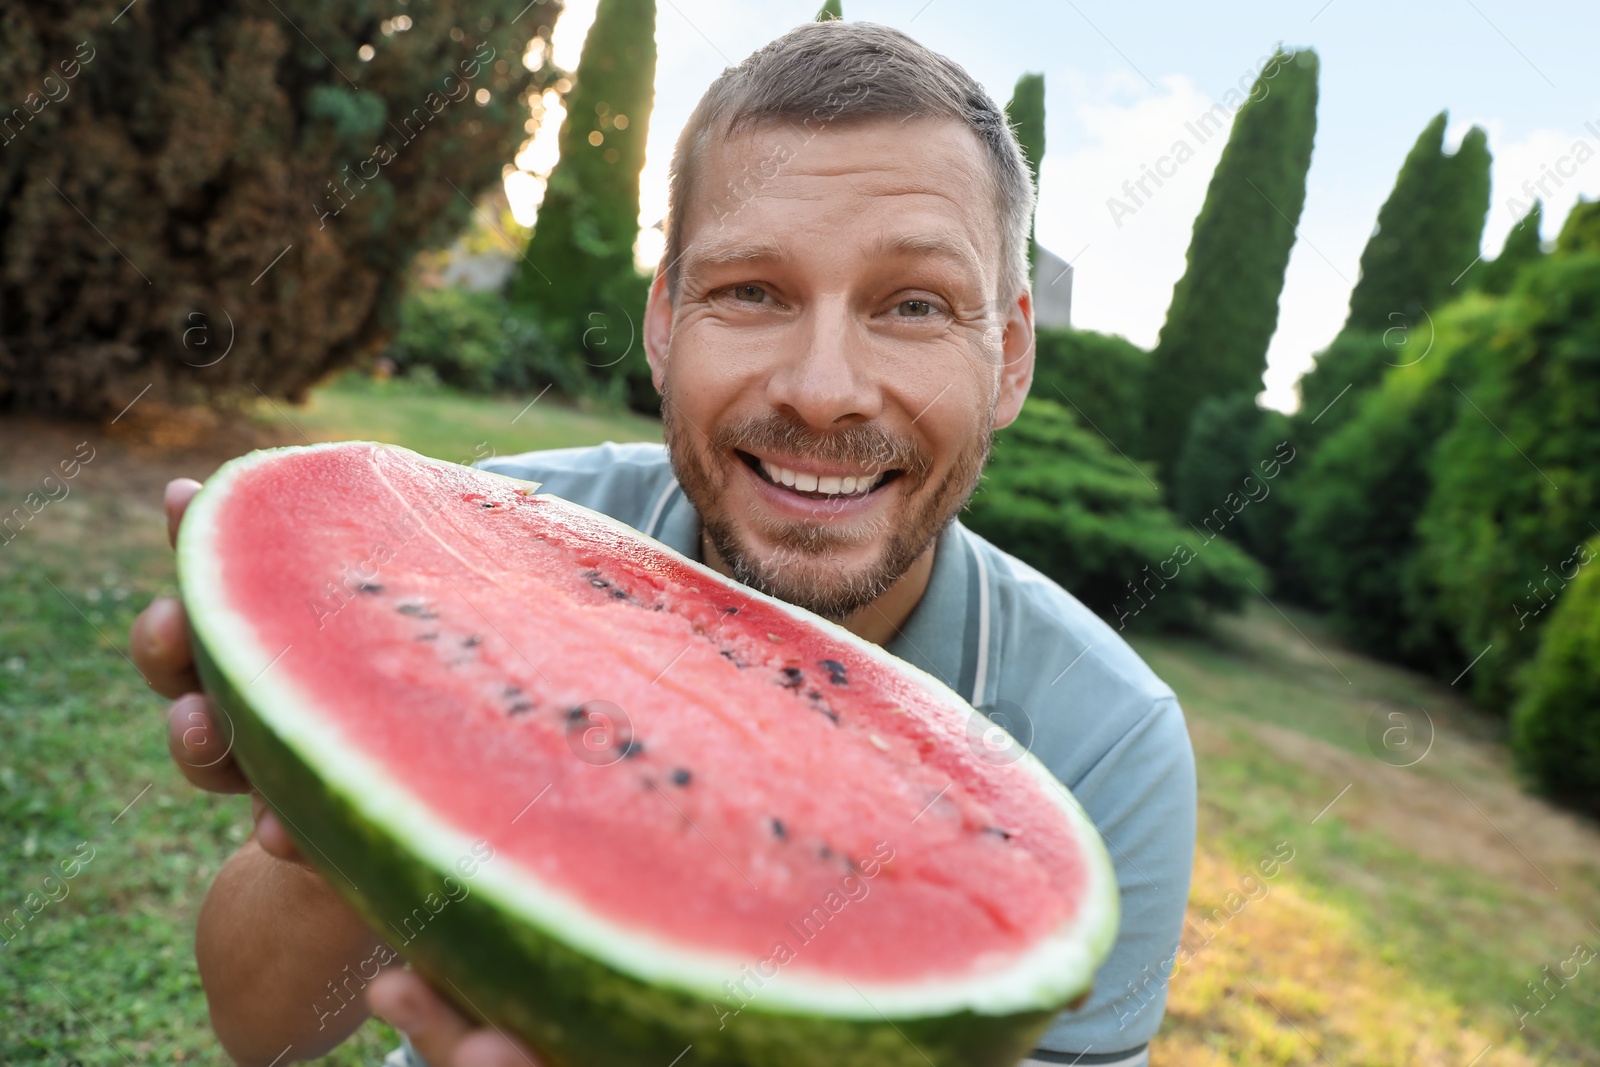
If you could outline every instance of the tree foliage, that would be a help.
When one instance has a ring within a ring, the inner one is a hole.
[[[568,397],[583,395],[593,390],[587,367],[579,353],[553,347],[531,319],[514,314],[501,293],[445,287],[412,293],[402,304],[400,329],[385,354],[402,374],[432,379],[465,392],[533,392],[548,385]]]
[[[1088,427],[1104,437],[1112,449],[1134,458],[1144,457],[1142,409],[1148,375],[1149,353],[1120,336],[1067,328],[1039,328],[1035,338],[1035,367],[1030,394],[1071,408]]]
[[[1297,382],[1300,403],[1293,418],[1296,439],[1309,445],[1325,438],[1353,415],[1362,394],[1381,380],[1387,369],[1411,362],[1430,342],[1434,331],[1426,325],[1417,332],[1396,324],[1381,334],[1352,329],[1341,332],[1327,348],[1316,354],[1314,364]]]
[[[1039,188],[1040,165],[1045,151],[1045,83],[1043,73],[1022,74],[1016,84],[1012,98],[1006,106],[1006,114],[1015,131],[1029,168],[1036,194]],[[1029,260],[1030,276],[1037,262],[1037,242],[1030,228]]]
[[[1277,324],[1279,295],[1302,207],[1316,124],[1318,61],[1315,51],[1278,51],[1262,72],[1237,114],[1193,231],[1184,274],[1175,287],[1169,311],[1153,356],[1147,412],[1147,437],[1151,456],[1167,474],[1172,470],[1195,408],[1205,397],[1260,391],[1268,346]]]
[[[1467,133],[1455,155],[1442,152],[1447,113],[1441,112],[1425,128],[1408,154],[1360,260],[1360,275],[1352,291],[1345,329],[1380,333],[1398,324],[1413,328],[1461,291],[1453,284],[1477,259],[1490,197],[1489,170],[1491,159],[1484,130],[1475,126]]]
[[[552,171],[533,232],[511,289],[513,302],[533,317],[555,344],[583,351],[598,377],[628,377],[642,383],[642,404],[653,407],[654,398],[639,336],[648,284],[634,266],[634,246],[638,235],[639,191],[654,90],[656,60],[654,0],[601,0],[584,44],[559,137],[559,160]]]
[[[448,242],[472,213],[472,197],[495,181],[525,134],[526,93],[541,81],[520,62],[532,34],[548,37],[560,3],[543,0],[519,19],[526,0],[445,0],[409,6],[374,0],[281,0],[274,6],[177,0],[159,5],[92,0],[73,5],[7,4],[0,11],[0,167],[0,407],[107,416],[143,395],[175,401],[235,395],[297,397],[322,376],[378,348],[394,327],[406,269],[417,250]]]
[[[1580,199],[1570,211],[1556,240],[1556,253],[1584,252],[1600,252],[1600,201],[1586,201]]]
[[[1546,626],[1528,680],[1526,694],[1516,707],[1512,723],[1512,745],[1519,764],[1552,796],[1592,814],[1600,815],[1600,537],[1593,537],[1566,561],[1572,580]]]
[[[1251,392],[1208,398],[1197,408],[1171,480],[1171,493],[1178,516],[1207,536],[1223,535],[1275,571],[1282,567],[1288,518],[1278,480],[1300,455],[1290,440],[1289,421],[1282,413],[1260,407]]]
[[[1206,607],[1233,609],[1266,579],[1260,568],[1227,540],[1210,540],[1183,527],[1166,507],[1147,467],[1133,466],[1110,450],[1099,436],[1082,427],[1070,409],[1037,397],[1028,399],[1018,420],[999,434],[992,461],[963,518],[968,526],[1052,578],[1115,626],[1168,627],[1196,624]]]
[[[1389,370],[1374,387],[1339,400],[1346,418],[1314,445],[1304,445],[1310,455],[1285,488],[1294,516],[1289,539],[1294,570],[1306,592],[1328,609],[1335,629],[1353,645],[1379,657],[1426,668],[1460,670],[1453,633],[1437,616],[1436,593],[1415,567],[1419,541],[1414,527],[1432,489],[1431,457],[1456,414],[1459,398],[1454,385],[1470,388],[1474,363],[1483,357],[1500,320],[1497,302],[1476,296],[1448,308],[1434,320],[1435,334],[1419,344],[1432,345],[1425,356]]]
[[[1523,268],[1542,259],[1545,254],[1541,241],[1542,203],[1536,199],[1527,213],[1508,234],[1499,256],[1483,264],[1480,270],[1468,275],[1468,281],[1481,291],[1495,295],[1505,295],[1513,286],[1517,276]]]
[[[820,22],[843,19],[841,0],[826,0],[815,16],[814,21]]]
[[[1431,467],[1433,490],[1416,526],[1423,542],[1419,565],[1439,591],[1439,614],[1453,622],[1461,648],[1470,653],[1493,646],[1471,673],[1475,695],[1488,707],[1507,711],[1516,696],[1517,670],[1532,658],[1549,606],[1560,594],[1562,583],[1551,576],[1579,542],[1594,532],[1590,524],[1600,511],[1600,300],[1600,252],[1557,253],[1524,271],[1510,295],[1498,304],[1498,316],[1470,383],[1458,384],[1453,426],[1439,442]]]

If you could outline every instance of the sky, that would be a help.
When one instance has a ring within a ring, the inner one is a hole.
[[[844,0],[844,16],[897,27],[962,64],[1002,106],[1022,73],[1045,74],[1047,123],[1036,225],[1039,242],[1074,264],[1073,325],[1123,336],[1146,348],[1155,344],[1224,137],[1201,141],[1186,128],[1241,84],[1246,89],[1275,45],[1315,48],[1321,59],[1318,125],[1304,208],[1280,303],[1279,325],[1270,347],[1262,403],[1287,411],[1297,404],[1293,384],[1342,325],[1364,245],[1407,151],[1433,115],[1448,109],[1447,151],[1475,124],[1487,130],[1493,159],[1491,204],[1481,251],[1492,259],[1531,198],[1523,184],[1544,182],[1544,238],[1551,240],[1577,197],[1600,198],[1600,77],[1592,51],[1600,35],[1600,2],[1556,0],[1535,5],[1501,0],[1256,0],[1221,5],[1127,0],[985,0]],[[667,168],[673,143],[700,95],[723,69],[816,12],[821,0],[659,0],[657,20],[658,70],[641,196],[640,264],[653,265],[661,246],[656,224],[665,213]],[[1185,140],[1195,154],[1130,214],[1108,204],[1161,157]],[[567,70],[575,67],[597,0],[568,0],[555,32],[553,59]],[[558,110],[517,163],[530,172],[546,173],[554,160]],[[507,190],[522,222],[531,220],[541,188],[528,174],[510,176]]]

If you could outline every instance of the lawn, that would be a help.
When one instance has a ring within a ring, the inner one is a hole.
[[[1578,944],[1600,950],[1600,830],[1523,793],[1511,773],[1495,723],[1462,703],[1455,690],[1346,652],[1310,617],[1261,602],[1202,637],[1140,637],[1135,645],[1183,699],[1200,765],[1201,839],[1184,948],[1155,1062],[1169,1064],[1600,1064],[1600,964],[1555,978]],[[161,706],[123,657],[128,623],[148,598],[174,589],[159,508],[159,485],[176,472],[204,476],[225,458],[255,445],[353,437],[394,441],[449,459],[659,434],[648,419],[568,408],[549,399],[472,400],[403,384],[342,380],[301,409],[267,405],[236,418],[136,408],[114,427],[26,422],[0,425],[0,497],[10,508],[85,441],[94,452],[61,500],[49,504],[0,551],[0,917],[24,907],[25,922],[0,936],[0,1063],[224,1062],[208,1028],[191,952],[194,913],[217,866],[249,830],[245,800],[198,794],[167,763]],[[325,1063],[376,1064],[395,1038],[372,1022]],[[1257,864],[1272,854],[1287,859],[1266,879]]]

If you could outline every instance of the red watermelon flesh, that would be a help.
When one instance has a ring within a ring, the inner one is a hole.
[[[1025,1008],[1080,992],[1115,930],[1115,897],[1104,852],[1080,810],[1032,757],[994,759],[971,709],[932,679],[817,617],[748,590],[602,516],[512,480],[378,445],[351,443],[246,456],[186,519],[180,565],[195,630],[243,703],[281,736],[374,821],[440,867],[471,838],[488,842],[495,856],[473,888],[628,974],[729,999],[728,980],[787,946],[775,1008],[828,1012],[841,979],[888,1015]]]

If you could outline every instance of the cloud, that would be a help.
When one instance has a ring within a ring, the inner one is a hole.
[[[1074,263],[1074,321],[1079,327],[1120,334],[1145,347],[1155,343],[1175,281],[1182,275],[1189,236],[1226,136],[1215,131],[1216,120],[1200,125],[1216,104],[1184,75],[1165,76],[1157,93],[1122,103],[1135,79],[1120,73],[1093,87],[1079,84],[1051,96],[1068,100],[1073,134],[1063,149],[1058,138],[1050,140],[1041,170],[1037,234],[1040,242]]]
[[[1586,125],[1575,130],[1535,129],[1515,140],[1505,139],[1503,124],[1499,119],[1477,120],[1489,133],[1490,148],[1494,158],[1491,170],[1492,194],[1483,243],[1487,259],[1498,253],[1507,235],[1536,196],[1544,201],[1542,234],[1552,240],[1581,193],[1589,201],[1600,197],[1600,111]]]

